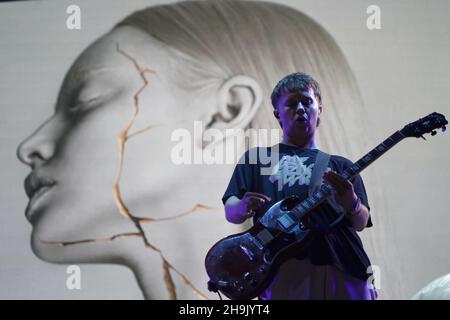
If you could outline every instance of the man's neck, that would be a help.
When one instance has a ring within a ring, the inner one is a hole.
[[[293,140],[288,137],[284,136],[283,135],[282,143],[285,144],[300,148],[305,149],[317,149],[314,138],[307,140]]]

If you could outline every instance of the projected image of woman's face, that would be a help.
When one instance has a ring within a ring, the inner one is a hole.
[[[69,70],[60,91],[53,115],[19,146],[18,153],[20,160],[31,167],[32,172],[26,180],[26,190],[30,200],[26,210],[26,216],[33,226],[33,245],[37,254],[46,260],[59,261],[59,257],[53,256],[51,250],[46,248],[45,242],[68,242],[86,238],[105,237],[129,229],[133,226],[121,214],[112,190],[118,176],[120,156],[124,156],[124,168],[122,176],[122,197],[128,201],[141,198],[161,197],[161,193],[175,185],[175,173],[180,172],[180,166],[171,165],[170,152],[173,145],[170,140],[170,132],[187,120],[186,99],[181,91],[171,84],[166,76],[170,68],[166,50],[156,40],[130,27],[122,27],[116,29],[93,44],[84,51]],[[121,151],[118,135],[126,128],[128,137],[142,129],[149,129],[127,140],[126,149]],[[146,85],[132,59],[150,71],[143,73],[148,81]],[[134,101],[140,88],[139,101]],[[132,119],[134,124],[128,128]],[[140,212],[145,216],[149,212]]]

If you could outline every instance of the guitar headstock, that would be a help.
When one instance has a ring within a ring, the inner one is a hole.
[[[407,125],[399,131],[406,137],[414,137],[418,138],[420,137],[424,138],[422,134],[430,133],[433,137],[437,133],[435,129],[442,129],[442,132],[446,130],[446,126],[448,122],[445,117],[445,116],[439,113],[433,112],[427,116],[420,119]]]

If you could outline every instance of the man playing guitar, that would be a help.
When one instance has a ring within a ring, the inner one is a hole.
[[[317,182],[320,187],[321,177],[334,188],[334,200],[322,203],[304,222],[312,232],[312,239],[307,248],[282,264],[268,287],[258,298],[263,299],[376,299],[376,292],[367,280],[371,276],[367,272],[370,262],[357,233],[372,225],[367,196],[360,174],[347,181],[339,175],[354,163],[341,156],[331,155],[326,159]],[[259,221],[268,208],[275,203],[292,195],[305,199],[311,192],[311,185],[314,174],[314,166],[319,171],[318,158],[319,151],[315,142],[315,133],[319,125],[323,108],[319,84],[309,75],[302,73],[294,73],[286,76],[278,82],[273,91],[271,97],[274,113],[280,124],[283,132],[282,142],[265,150],[269,155],[276,150],[278,163],[274,166],[271,175],[260,175],[260,169],[265,166],[259,161],[251,161],[251,149],[245,153],[242,160],[237,164],[222,200],[225,206],[226,219],[230,222],[239,224],[252,217],[254,222]],[[345,211],[343,218],[331,228],[326,222],[340,211]],[[257,150],[252,154],[259,154]]]

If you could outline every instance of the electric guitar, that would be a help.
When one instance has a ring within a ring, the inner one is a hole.
[[[296,196],[291,196],[276,203],[269,208],[261,219],[248,230],[239,234],[231,235],[217,242],[208,252],[205,259],[205,268],[210,279],[208,283],[208,289],[215,292],[219,291],[231,299],[253,299],[263,292],[270,283],[278,267],[294,253],[297,253],[307,247],[310,239],[310,229],[305,221],[309,214],[332,194],[332,187],[328,182],[324,182],[319,189],[310,196],[302,201]],[[407,125],[402,129],[397,131],[365,155],[341,174],[342,178],[349,179],[356,175],[399,142],[407,137],[421,137],[426,140],[423,135],[430,132],[433,137],[439,127],[445,132],[445,127],[448,123],[444,115],[434,112],[427,116]],[[333,225],[344,217],[345,213],[340,213],[329,225]]]

